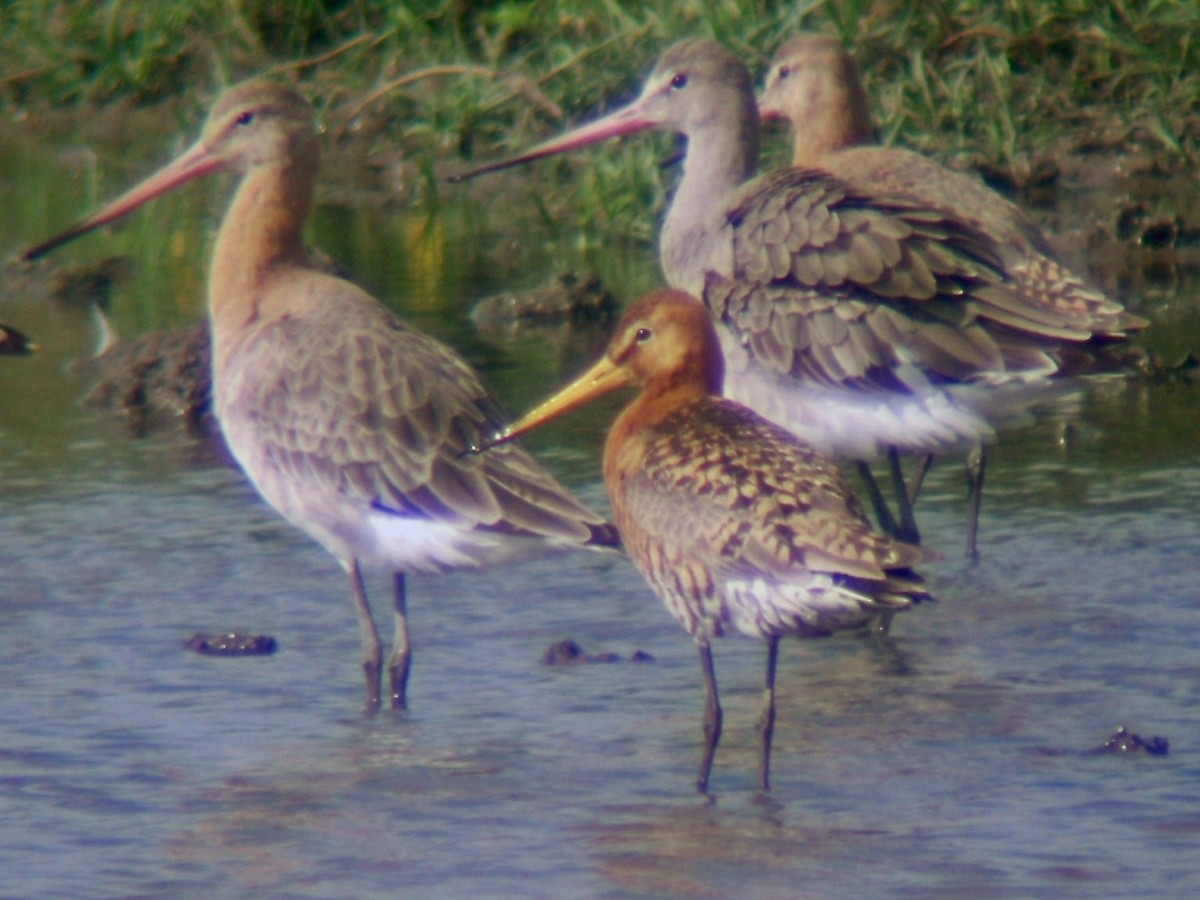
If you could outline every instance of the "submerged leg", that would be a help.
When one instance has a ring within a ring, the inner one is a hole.
[[[392,696],[392,705],[394,709],[407,709],[406,691],[411,664],[411,646],[406,611],[406,585],[404,572],[395,572],[394,577],[394,632],[393,647],[388,659],[388,666]]]
[[[893,536],[898,536],[899,528],[888,506],[877,481],[868,464],[863,461],[857,461],[855,465],[864,484],[874,510],[879,529],[884,533]]]
[[[768,638],[766,671],[764,689],[763,706],[757,724],[757,730],[760,738],[761,752],[760,775],[760,788],[764,791],[770,791],[770,760],[776,713],[775,708],[775,679],[779,642],[779,635]]]
[[[871,622],[870,627],[873,634],[880,638],[886,638],[889,634],[891,624],[896,613],[891,610],[884,610]]]
[[[918,458],[917,465],[908,486],[908,502],[911,507],[915,505],[924,481],[933,464],[935,458],[932,453],[925,453]]]
[[[888,462],[896,496],[900,518],[899,527],[895,535],[899,539],[908,543],[915,544],[920,544],[920,535],[916,523],[909,492],[905,485],[905,481],[898,449],[891,446],[888,450]]]
[[[983,445],[978,445],[968,456],[966,472],[968,485],[968,515],[966,545],[966,555],[972,559],[978,559],[977,539],[978,527],[987,459],[987,451]]]
[[[363,668],[366,682],[367,702],[367,709],[372,712],[379,709],[381,694],[381,678],[382,646],[366,595],[361,569],[357,559],[352,559],[349,566],[349,572],[363,649]]]
[[[706,793],[715,754],[721,735],[723,715],[719,700],[711,648],[710,644],[706,641],[699,644],[699,649],[706,690],[706,700],[703,724],[705,743],[697,784],[698,791]]]

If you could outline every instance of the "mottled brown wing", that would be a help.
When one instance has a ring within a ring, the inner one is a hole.
[[[735,275],[761,283],[784,282],[803,287],[860,290],[879,300],[938,305],[938,315],[959,323],[969,315],[959,308],[973,284],[1003,281],[997,249],[984,235],[952,217],[905,200],[859,194],[826,172],[789,167],[753,182],[731,206]]]
[[[1056,331],[1066,340],[1085,341],[1095,337],[1116,339],[1149,324],[1080,279],[1057,259],[1054,249],[1034,223],[1019,208],[984,185],[978,178],[950,169],[920,154],[894,147],[860,146],[841,150],[821,160],[839,178],[852,185],[861,185],[874,194],[908,198],[949,214],[993,240],[1016,294],[1029,306],[1021,315]]]
[[[981,232],[951,216],[900,198],[873,197],[855,192],[827,173],[788,168],[755,182],[738,197],[729,214],[733,252],[732,286],[714,275],[706,289],[706,302],[746,345],[761,348],[779,369],[830,383],[882,384],[901,359],[935,379],[956,382],[998,373],[1062,339],[1082,340],[1090,336],[1067,310],[1030,300],[1004,271],[996,247]],[[1011,360],[993,337],[993,329],[1006,333],[1006,346],[1019,342],[1021,351]],[[1039,367],[1050,360],[1038,352]]]
[[[801,380],[834,386],[845,385],[861,389],[901,390],[919,386],[905,382],[906,365],[919,369],[922,378],[941,383],[965,383],[993,373],[1054,370],[1054,362],[1040,350],[1031,350],[1021,341],[1010,348],[977,322],[958,327],[917,312],[904,312],[893,306],[832,291],[740,282],[709,273],[703,299],[717,321],[723,323],[760,365]]]
[[[886,569],[908,567],[920,559],[921,551],[873,532],[855,496],[836,465],[744,407],[727,400],[711,398],[683,409],[656,426],[648,440],[643,464],[622,501],[625,515],[647,535],[626,534],[633,553],[634,541],[650,539],[682,549],[683,556],[705,560],[705,568],[719,576],[762,577],[784,581],[807,570],[831,572],[871,580],[884,579]]]
[[[1142,330],[1149,324],[1147,320],[1129,312],[1121,305],[1089,285],[1051,256],[1030,253],[1010,264],[1011,276],[1018,291],[1026,296],[1035,296],[1058,317],[1057,321],[1070,324],[1075,330],[1075,338],[1082,341],[1091,338],[1116,339],[1125,337],[1128,332]]]
[[[505,424],[500,409],[470,366],[448,347],[407,325],[352,286],[340,281],[302,321],[287,316],[262,328],[251,351],[256,357],[246,370],[256,374],[245,389],[261,392],[248,406],[261,409],[257,430],[268,454],[299,484],[356,497],[369,504],[408,515],[436,517],[485,528],[584,542],[611,543],[614,539],[599,516],[579,502],[528,454],[516,446],[504,446],[484,454],[467,453]],[[325,344],[311,347],[315,317]]]

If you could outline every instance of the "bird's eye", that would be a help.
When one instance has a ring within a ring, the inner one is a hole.
[[[256,117],[254,111],[244,111],[235,119],[237,126],[247,126],[253,123]]]
[[[778,77],[781,81],[787,79],[790,75],[790,67],[785,65],[780,67]]]
[[[685,73],[677,73],[671,79],[670,84],[673,89],[679,90],[685,88],[688,83],[688,75]]]
[[[639,328],[635,335],[635,341],[639,343],[643,343],[649,340],[652,336],[652,331],[647,328]]]

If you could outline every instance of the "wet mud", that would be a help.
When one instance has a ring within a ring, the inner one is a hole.
[[[604,664],[621,662],[646,663],[654,661],[654,656],[642,650],[635,650],[626,661],[618,653],[609,651],[593,652],[586,652],[582,645],[573,639],[563,639],[550,645],[543,654],[541,661],[543,665],[556,666],[599,663]]]
[[[202,655],[213,656],[263,656],[275,653],[278,648],[278,641],[271,635],[249,635],[232,632],[212,634],[198,632],[185,642],[185,648]]]

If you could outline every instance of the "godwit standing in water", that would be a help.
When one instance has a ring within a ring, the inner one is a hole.
[[[581,147],[611,137],[652,129],[684,134],[688,141],[683,171],[660,234],[660,260],[668,282],[700,297],[715,319],[725,355],[727,393],[826,452],[863,462],[897,449],[922,453],[970,450],[995,438],[989,419],[1010,414],[1040,394],[1059,367],[1053,353],[1061,342],[1085,342],[1092,332],[1079,328],[1072,308],[1059,309],[1027,294],[1005,274],[999,249],[987,235],[958,217],[910,199],[859,191],[829,173],[795,167],[753,179],[758,155],[758,118],[750,73],[738,59],[712,40],[686,40],[665,51],[635,102],[604,117],[510,159],[471,171],[465,177]],[[904,518],[896,533],[915,539],[916,528],[903,502]]]
[[[1149,324],[1089,285],[1063,265],[1040,230],[1018,207],[986,186],[979,179],[951,169],[923,155],[903,148],[877,146],[857,65],[838,39],[822,35],[799,34],[781,46],[771,60],[757,107],[763,120],[786,120],[793,128],[793,166],[826,170],[859,191],[906,197],[962,219],[993,241],[1006,272],[1029,304],[1042,304],[1075,332],[1071,340],[1105,342],[1122,339]]]
[[[603,451],[603,472],[618,527],[633,561],[666,606],[698,643],[705,682],[704,745],[697,786],[705,792],[723,724],[710,641],[730,629],[767,640],[765,694],[758,726],[761,743],[760,786],[769,790],[770,753],[775,717],[774,681],[779,640],[782,636],[815,637],[862,624],[880,611],[903,610],[925,594],[921,579],[911,571],[923,551],[873,531],[861,507],[836,465],[792,434],[721,395],[724,361],[711,318],[693,297],[675,289],[651,294],[628,309],[603,358],[582,376],[507,429],[497,440],[508,441],[598,396],[628,385],[641,390],[612,426]]]
[[[502,422],[498,407],[470,366],[448,347],[409,327],[358,287],[313,267],[300,237],[310,209],[319,153],[310,104],[294,91],[274,84],[253,81],[228,90],[218,101],[198,141],[171,164],[76,226],[26,253],[31,258],[124,215],[157,196],[192,179],[223,168],[239,173],[242,180],[217,236],[209,282],[215,410],[230,449],[267,502],[336,557],[349,572],[361,632],[369,707],[379,706],[383,660],[380,638],[366,599],[361,566],[384,566],[395,572],[395,639],[387,662],[393,707],[405,708],[411,649],[406,614],[405,574],[491,565],[557,546],[613,545],[616,533],[520,449],[478,457],[465,453]]]

